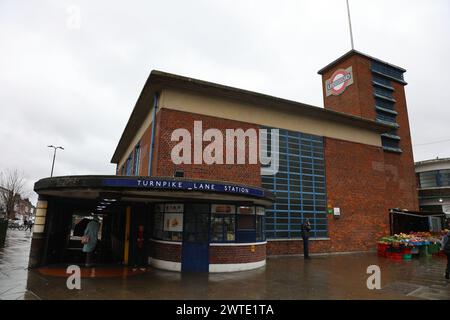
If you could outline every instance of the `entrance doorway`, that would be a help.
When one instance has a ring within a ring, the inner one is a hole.
[[[44,258],[44,264],[83,264],[85,261],[85,255],[82,250],[81,238],[87,225],[92,219],[92,207],[96,204],[89,201],[66,199],[55,199],[50,202],[47,214],[47,221],[48,235],[46,239]],[[109,264],[120,263],[123,261],[125,225],[125,214],[124,209],[120,206],[116,206],[97,215],[99,218],[100,226],[98,234],[98,240],[94,255],[96,264]]]
[[[182,264],[181,266],[182,272],[209,272],[209,230],[210,208],[209,204],[185,204],[183,221],[184,220],[182,252]]]

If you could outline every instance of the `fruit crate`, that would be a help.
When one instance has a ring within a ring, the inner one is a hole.
[[[411,248],[411,254],[415,255],[418,254],[419,254],[420,250],[419,252],[419,247],[417,246],[415,246]]]
[[[412,254],[404,254],[403,256],[403,260],[408,260],[406,261],[412,260]]]
[[[404,247],[401,252],[401,253],[409,255],[413,254],[412,253],[412,248],[410,247]]]
[[[431,256],[431,255],[428,250],[428,245],[423,245],[419,247],[419,255],[422,257],[427,257]]]
[[[399,260],[397,261],[403,260],[403,254],[401,253],[395,252],[391,252],[387,251],[387,258],[394,260]]]
[[[377,248],[377,252],[378,256],[386,257],[387,255],[387,251],[391,245],[383,243],[378,243]]]
[[[432,244],[428,245],[428,253],[430,254],[434,254],[439,253],[440,249],[440,244]]]

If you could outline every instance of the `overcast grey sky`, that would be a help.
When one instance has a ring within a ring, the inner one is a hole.
[[[150,70],[156,69],[273,95],[322,107],[322,88],[318,70],[350,49],[345,0],[249,1],[245,0],[137,1],[82,1],[46,0],[36,1],[0,0],[0,169],[9,168],[23,170],[27,179],[30,196],[34,181],[50,175],[52,152],[46,145],[63,145],[67,150],[58,153],[54,175],[91,174],[114,174],[115,168],[109,161]],[[356,49],[407,69],[405,77],[409,84],[406,89],[415,161],[438,157],[450,157],[450,141],[425,145],[421,144],[450,139],[450,91],[447,87],[450,68],[450,1],[446,0],[350,0]]]

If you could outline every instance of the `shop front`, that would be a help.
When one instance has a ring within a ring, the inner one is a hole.
[[[192,272],[225,272],[255,269],[265,265],[266,255],[266,246],[264,224],[265,208],[271,204],[273,200],[271,193],[262,188],[211,181],[189,180],[181,178],[165,178],[94,176],[44,178],[35,184],[35,190],[39,195],[37,215],[30,258],[30,267],[57,264],[83,264],[84,256],[80,239],[87,224],[95,216],[99,217],[100,224],[97,247],[95,253],[96,263],[101,265],[108,264],[134,265],[137,260],[137,245],[140,236],[144,238],[145,260],[154,267],[173,271]]]
[[[247,270],[257,268],[265,265],[266,253],[266,244],[264,232],[264,219],[265,207],[251,203],[237,202],[207,203],[187,202],[185,203],[170,203],[156,204],[154,208],[154,215],[153,232],[151,240],[153,249],[150,255],[150,263],[159,268],[176,271],[188,271],[221,272]]]

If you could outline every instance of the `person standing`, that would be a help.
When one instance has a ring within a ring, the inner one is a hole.
[[[450,279],[450,231],[443,237],[442,244],[442,249],[446,255],[447,257],[447,264],[445,273],[445,277],[446,279]]]
[[[303,223],[301,227],[301,231],[303,243],[304,255],[304,259],[310,259],[309,252],[309,233],[311,230],[311,226],[309,220],[310,219],[306,219],[304,223]]]
[[[87,254],[86,255],[86,261],[85,266],[88,267],[92,267],[93,263],[93,257],[94,251],[96,247],[98,239],[98,234],[100,226],[99,220],[98,216],[94,216],[93,220],[88,223],[84,232],[83,241],[84,245],[82,251]]]
[[[146,269],[147,261],[146,263],[147,253],[145,243],[144,225],[139,225],[138,228],[136,238],[136,244],[135,261],[133,271],[135,271],[137,266],[138,267],[139,267],[141,271],[146,271]]]

